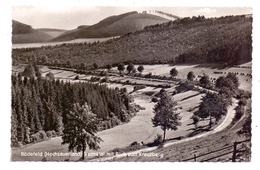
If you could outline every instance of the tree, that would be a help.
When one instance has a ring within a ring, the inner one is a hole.
[[[18,146],[17,131],[18,123],[16,114],[14,109],[12,109],[11,122],[11,147],[16,147]]]
[[[80,65],[80,68],[83,70],[87,69],[86,68],[85,62],[84,64],[83,61]]]
[[[79,76],[77,74],[74,79],[75,80],[79,80]]]
[[[41,78],[41,72],[38,66],[39,65],[35,65],[33,66],[35,70],[35,75],[37,78]]]
[[[176,101],[173,101],[169,95],[165,92],[162,92],[160,96],[160,99],[157,104],[153,108],[155,115],[152,119],[152,124],[153,122],[154,127],[160,126],[161,128],[164,132],[163,141],[165,141],[166,131],[167,130],[177,130],[179,125],[180,127],[181,125],[181,121],[180,123],[181,117],[177,111],[176,105],[177,105]]]
[[[208,93],[202,98],[202,102],[200,103],[199,110],[199,111],[195,114],[201,118],[205,118],[209,117],[209,129],[211,128],[212,122],[212,117],[213,117],[217,120],[215,121],[219,121],[222,116],[226,114],[227,110],[227,106],[232,104],[232,102],[231,98],[226,98],[226,96],[215,93]]]
[[[190,71],[187,75],[187,79],[190,81],[194,81],[193,80],[195,77],[194,73],[192,72],[194,71]]]
[[[140,73],[142,73],[144,69],[143,65],[139,65],[137,69]]]
[[[47,80],[54,80],[54,74],[52,72],[48,72],[50,73],[47,73],[45,77],[46,77]]]
[[[69,68],[71,68],[72,65],[70,60],[69,59],[66,63],[66,66]]]
[[[221,94],[225,94],[229,96],[234,96],[236,93],[239,85],[239,81],[235,74],[229,73],[226,77],[220,76],[222,77],[219,77],[216,81],[215,87],[219,89],[219,93]]]
[[[93,65],[94,69],[97,69],[98,67],[97,63],[95,61]]]
[[[107,64],[106,67],[106,68],[108,71],[113,67],[109,64]]]
[[[124,72],[125,67],[123,63],[119,63],[121,64],[118,64],[118,69],[117,67],[118,71],[119,69],[120,75],[123,70]]]
[[[229,74],[225,77],[231,80],[234,84],[236,89],[238,89],[239,85],[239,80],[237,76],[235,75],[237,74],[231,73],[227,73]]]
[[[174,77],[178,75],[178,72],[176,68],[175,67],[170,70],[170,74],[173,78]]]
[[[22,73],[23,76],[31,78],[34,78],[35,74],[35,68],[31,65],[27,65]]]
[[[208,75],[206,73],[204,76],[203,75],[199,81],[202,86],[202,87],[207,88],[210,86],[210,80]]]
[[[130,63],[131,64],[128,64],[127,68],[126,68],[129,73],[129,75],[134,68],[134,64]]]
[[[42,64],[46,64],[48,61],[47,57],[46,56],[42,56],[41,60]]]
[[[84,156],[87,146],[91,149],[96,150],[100,148],[99,144],[102,140],[100,137],[94,136],[98,129],[96,115],[92,112],[89,106],[85,103],[85,104],[81,106],[77,103],[78,104],[74,104],[73,110],[66,116],[69,120],[65,126],[63,131],[62,140],[62,144],[69,144],[68,149],[70,151],[74,151],[76,150],[78,152],[82,151],[82,160],[84,160]]]
[[[199,121],[199,116],[195,115],[194,115],[190,118],[194,121],[193,122],[194,125],[196,129]]]
[[[57,58],[54,62],[54,66],[57,66],[55,67],[59,66],[60,62]]]

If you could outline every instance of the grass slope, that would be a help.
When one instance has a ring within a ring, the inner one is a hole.
[[[86,27],[78,27],[77,29],[66,32],[60,36],[56,38],[53,39],[53,41],[62,41],[74,39],[79,38],[98,38],[116,36],[125,34],[130,32],[134,32],[138,30],[143,29],[145,26],[165,22],[169,20],[154,15],[148,14],[139,14],[136,12],[128,12],[130,13],[125,13],[120,15],[114,16],[109,17],[105,19],[94,25]]]
[[[250,115],[245,114],[243,118],[236,123],[235,125],[226,127],[224,130],[204,137],[184,142],[180,142],[174,145],[169,146],[164,148],[164,147],[159,148],[153,151],[153,153],[158,153],[164,156],[158,157],[139,156],[127,157],[123,157],[119,159],[115,159],[114,161],[122,162],[135,161],[141,162],[144,161],[153,161],[170,162],[174,162],[185,161],[194,162],[193,158],[196,153],[197,158],[196,161],[201,162],[231,162],[233,151],[233,143],[236,141],[243,141],[246,139],[243,137],[241,137],[236,134],[241,128],[246,119]],[[242,150],[240,145],[238,145],[238,149]],[[247,105],[251,105],[250,101]],[[249,160],[243,160],[246,161],[251,161]]]

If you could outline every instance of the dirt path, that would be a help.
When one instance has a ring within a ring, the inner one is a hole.
[[[205,133],[192,137],[184,139],[179,141],[165,143],[163,147],[167,147],[175,144],[190,141],[199,138],[205,137],[207,136],[223,130],[231,123],[234,116],[235,112],[234,108],[237,106],[237,100],[233,99],[233,105],[228,108],[228,111],[226,116],[222,123],[217,127],[211,131]],[[151,148],[147,148],[127,153],[127,154],[132,155],[137,155],[144,152],[149,152],[153,151],[157,149],[157,147],[149,147]],[[107,157],[91,160],[94,161],[103,161],[112,160],[116,158],[119,158],[127,156],[124,154],[119,154],[111,157]]]

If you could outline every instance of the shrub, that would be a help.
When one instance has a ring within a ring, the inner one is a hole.
[[[146,78],[151,78],[152,77],[152,73],[149,73],[144,76]]]
[[[239,100],[238,105],[243,106],[245,106],[247,103],[247,99],[243,98]]]
[[[38,132],[36,133],[31,135],[32,142],[36,142],[40,140],[40,133]]]
[[[134,91],[141,90],[139,89],[143,89],[147,86],[143,85],[138,85],[134,86]]]
[[[158,134],[157,135],[154,140],[153,143],[153,144],[157,146],[158,145],[162,143],[163,142],[163,138],[162,135]]]
[[[199,116],[195,115],[194,114],[191,118],[193,121],[193,123],[195,126],[196,127],[199,121]]]
[[[143,148],[143,146],[139,144],[139,143],[135,141],[136,142],[131,143],[129,146],[122,148],[116,148],[111,151],[112,153],[117,154],[115,153],[119,154],[128,152],[137,150]]]
[[[236,113],[235,114],[234,121],[237,121],[243,116],[244,112],[244,106],[237,106],[235,109]]]
[[[125,149],[123,148],[114,148],[112,151],[112,153],[115,153],[113,154],[118,153],[119,154],[125,152]]]
[[[154,87],[161,88],[170,88],[172,86],[168,84],[159,84],[156,86]]]
[[[153,97],[152,100],[152,102],[158,102],[158,99],[155,97]]]
[[[102,78],[100,81],[100,83],[103,83],[108,82],[108,78],[104,77],[106,78]]]
[[[29,134],[27,134],[25,135],[25,139],[24,143],[28,144],[29,142],[30,144],[31,140]]]
[[[56,132],[54,130],[50,131],[52,132],[52,136],[55,137],[57,136]]]
[[[18,146],[20,149],[23,145],[22,144],[22,142],[18,142]]]
[[[74,79],[75,80],[79,80],[79,76],[77,74]]]
[[[46,134],[48,138],[51,138],[52,136],[52,131],[47,131]]]
[[[100,78],[98,77],[92,76],[90,80],[91,82],[95,82],[100,81]]]
[[[46,131],[41,130],[43,131],[39,131],[39,136],[41,140],[45,140],[47,137],[46,133],[44,132]]]
[[[107,74],[107,72],[103,70],[100,72],[100,76],[106,76]]]
[[[174,90],[172,93],[172,95],[176,95],[178,93],[177,90]]]
[[[133,141],[130,145],[130,147],[140,145],[136,140],[134,143]]]

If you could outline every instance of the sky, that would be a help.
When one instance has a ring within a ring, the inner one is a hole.
[[[68,30],[77,28],[80,25],[92,25],[96,23],[109,16],[122,14],[128,12],[135,11],[139,12],[153,10],[158,10],[182,17],[190,17],[194,16],[203,15],[206,17],[217,17],[229,15],[252,14],[252,8],[248,7],[185,7],[181,7],[167,6],[167,4],[163,6],[149,6],[145,5],[141,6],[95,6],[91,5],[77,6],[56,6],[52,5],[44,6],[20,6],[22,5],[12,7],[12,19],[16,20],[23,23],[30,25],[34,28],[55,28]]]

